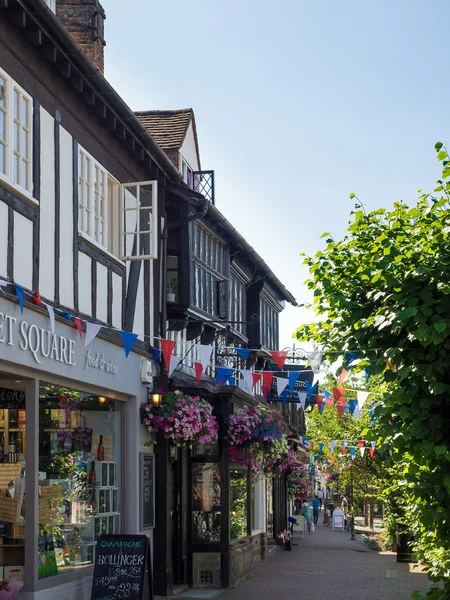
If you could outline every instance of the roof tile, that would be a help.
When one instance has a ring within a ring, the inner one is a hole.
[[[134,112],[141,123],[156,142],[163,150],[176,149],[180,149],[183,143],[191,120],[193,116],[193,112],[191,108],[186,109],[174,110],[158,110],[140,111]]]

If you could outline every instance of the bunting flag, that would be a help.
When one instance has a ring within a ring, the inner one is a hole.
[[[344,394],[345,390],[342,388],[333,388],[333,400],[334,404],[338,404],[337,403]]]
[[[318,373],[319,372],[322,359],[322,353],[320,352],[314,352],[310,353],[307,353],[307,355],[311,369],[314,373]]]
[[[161,339],[160,342],[161,349],[166,367],[168,368],[170,365],[170,357],[175,347],[176,343],[177,342],[167,339]]]
[[[375,454],[375,450],[373,448],[369,448],[370,457],[373,459]]]
[[[213,348],[213,345],[207,345],[197,344],[196,347],[198,357],[198,361],[203,365],[203,372],[210,365]]]
[[[375,450],[376,444],[375,440],[374,442],[373,440],[371,443],[371,447],[374,451]]]
[[[251,349],[237,348],[235,349],[238,356],[239,356],[245,360],[247,360],[250,355],[251,351]]]
[[[358,420],[361,415],[361,410],[358,404],[355,408],[353,415],[356,421],[357,420]]]
[[[49,316],[51,327],[51,329],[54,336],[55,333],[55,318],[54,311],[53,307],[47,304],[46,305]]]
[[[316,403],[318,407],[319,412],[321,411],[324,399],[324,396],[318,395],[316,397]]]
[[[307,393],[303,391],[299,391],[298,393],[299,401],[303,409],[303,411],[305,411],[306,403]]]
[[[339,418],[343,418],[342,417],[344,413],[345,407],[345,403],[339,402],[338,406],[337,404],[337,409],[339,417]],[[343,398],[339,399],[342,400],[342,399]]]
[[[350,446],[350,448],[352,460],[355,458],[355,448],[354,446]]]
[[[300,371],[291,371],[288,376],[289,386],[289,388],[292,394],[294,391],[294,387],[297,380],[300,375]]]
[[[41,298],[39,290],[38,292],[37,290],[36,294],[32,295],[31,297],[34,303],[38,306],[42,305],[41,304]]]
[[[69,321],[72,321],[73,319],[72,315],[68,312],[66,311],[62,311],[61,314],[62,317]]]
[[[360,446],[360,451],[362,459],[364,456],[365,450],[365,446]]]
[[[80,337],[80,341],[82,341],[82,326],[81,319],[78,317],[73,317],[73,320],[78,331]]]
[[[176,355],[172,354],[171,356],[170,354],[170,361],[168,371],[168,376],[170,377],[181,361],[183,357]]]
[[[260,373],[252,373],[252,388],[260,381],[262,374]]]
[[[345,446],[343,445],[341,445],[340,448],[342,454],[346,453],[345,452]]]
[[[341,385],[346,378],[348,374],[348,371],[345,369],[343,369],[340,374],[337,381],[338,385]]]
[[[364,447],[365,445],[365,440],[359,440],[358,443],[359,448]]]
[[[4,293],[6,296],[6,294],[3,289],[4,286],[8,286],[9,284],[8,282],[2,279],[0,279],[0,291]]]
[[[349,404],[345,403],[344,405],[344,409],[343,414],[345,414],[345,413],[349,408]]]
[[[248,393],[252,393],[253,383],[253,378],[252,376],[253,374],[251,370],[241,369],[240,372],[243,377],[243,387]]]
[[[288,353],[288,351],[270,351],[270,353],[274,361],[281,371],[282,370],[283,370],[287,357]]]
[[[356,360],[357,360],[359,356],[359,352],[358,351],[354,351],[352,352],[345,352],[344,355],[344,359],[345,363],[349,366]]]
[[[196,382],[199,383],[200,383],[202,372],[203,374],[203,365],[199,362],[194,362],[194,366],[196,375]]]
[[[153,348],[153,357],[155,362],[160,358],[161,354],[161,350],[156,348]]]
[[[278,396],[281,396],[288,384],[288,378],[278,377],[276,377],[277,392]]]
[[[308,382],[304,382],[305,384],[307,395],[307,397],[310,397],[311,392],[312,388],[312,383]]]
[[[322,415],[325,409],[326,405],[323,401],[322,405],[319,410],[319,414]]]
[[[84,346],[86,347],[93,341],[100,331],[101,329],[101,325],[94,323],[86,322],[86,329]]]
[[[332,440],[330,444],[330,448],[331,452],[334,452],[334,450],[336,446],[337,443],[336,440]]]
[[[359,402],[355,399],[348,399],[350,412],[353,416],[356,407],[358,403]]]
[[[264,399],[267,400],[267,398],[269,394],[272,381],[274,376],[274,372],[272,371],[263,371],[262,374],[262,391]]]
[[[216,385],[225,385],[229,380],[233,376],[234,370],[233,368],[219,367],[217,367],[216,378]]]
[[[320,457],[317,455],[315,456],[314,457],[314,463],[318,460],[319,460]]]
[[[327,398],[325,405],[326,409],[328,409],[333,403],[333,398],[331,398],[331,396]]]
[[[383,457],[384,453],[384,451],[380,450],[379,453],[380,457]]]
[[[24,310],[24,302],[23,289],[20,285],[14,284],[14,287],[19,303],[21,314],[23,314]]]
[[[325,443],[319,443],[320,454],[321,453],[322,455],[324,444]]]
[[[357,394],[358,404],[360,410],[361,410],[368,397],[370,393],[371,392],[357,390]]]
[[[122,340],[126,357],[128,357],[129,354],[133,348],[138,337],[138,334],[133,333],[125,331],[122,331]]]

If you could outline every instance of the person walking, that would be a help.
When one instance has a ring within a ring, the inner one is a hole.
[[[313,513],[313,521],[315,526],[316,526],[318,522],[321,503],[317,496],[317,494],[313,500],[312,499]]]
[[[301,514],[304,518],[305,522],[305,528],[307,529],[309,536],[311,533],[311,515],[310,508],[307,501],[305,501],[302,505]]]
[[[324,526],[329,526],[330,519],[331,513],[329,508],[327,507],[329,506],[325,506],[324,513],[324,517],[323,522]]]

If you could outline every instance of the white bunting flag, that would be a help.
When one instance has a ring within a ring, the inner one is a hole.
[[[305,411],[306,402],[307,392],[299,391],[298,393],[299,401],[304,411]]]
[[[372,449],[375,450],[376,444],[376,442],[372,441],[371,444]]]
[[[94,323],[86,322],[86,326],[85,341],[84,346],[87,347],[95,338],[98,334],[101,328],[101,325]]]
[[[289,381],[288,378],[276,377],[277,389],[277,393],[279,397],[280,397],[282,393],[285,389],[287,386]]]
[[[311,368],[314,373],[318,373],[319,372],[322,358],[322,353],[320,352],[314,352],[310,353],[307,353],[307,354]]]
[[[206,345],[198,344],[196,345],[198,356],[198,361],[203,365],[203,372],[210,365],[212,352],[214,347],[211,345]]]
[[[390,456],[392,457],[392,453],[393,455],[392,449],[389,449]]]
[[[336,440],[334,440],[330,442],[330,448],[331,452],[334,452],[334,450],[336,446],[337,443]]]
[[[53,334],[55,334],[55,318],[54,311],[53,307],[47,304],[46,304],[51,324],[51,329]]]
[[[246,390],[247,392],[251,394],[252,393],[253,385],[252,371],[251,370],[241,369],[240,372],[243,376],[242,385],[243,383],[242,388]]]
[[[0,280],[0,291],[4,293],[5,293],[3,289],[3,287],[8,285],[8,282],[4,280]]]
[[[171,376],[178,365],[181,362],[182,358],[181,356],[173,355],[172,356],[171,354],[170,359],[169,374],[168,372],[169,377]]]
[[[357,405],[353,413],[353,418],[354,416],[355,420],[358,420],[361,415],[361,410],[359,405]]]
[[[365,448],[363,445],[361,448],[360,446],[360,451],[362,459],[364,456]]]
[[[370,393],[371,392],[363,391],[357,391],[357,395],[358,403],[359,408],[362,409],[362,408]]]

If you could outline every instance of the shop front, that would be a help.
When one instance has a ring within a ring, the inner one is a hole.
[[[23,314],[16,303],[0,297],[0,577],[24,580],[25,585],[20,593],[21,598],[83,598],[90,595],[96,543],[100,534],[137,533],[144,527],[140,499],[140,452],[147,437],[144,429],[139,426],[139,408],[145,392],[140,376],[143,357],[133,352],[126,358],[123,347],[97,337],[85,348],[76,328],[59,320],[52,324],[46,311],[26,308]]]

